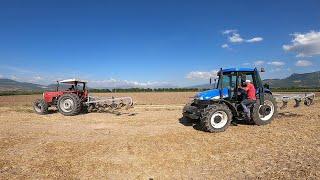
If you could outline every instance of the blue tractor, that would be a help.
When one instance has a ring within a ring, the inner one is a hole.
[[[201,130],[209,132],[221,132],[226,130],[229,126],[232,120],[245,120],[258,125],[265,125],[270,123],[277,114],[277,105],[271,91],[264,86],[259,74],[259,70],[256,68],[232,68],[228,69],[220,69],[217,75],[218,77],[218,81],[215,89],[212,89],[196,94],[192,101],[183,108],[183,117],[190,122],[199,123]],[[256,89],[256,94],[257,100],[248,106],[251,112],[251,115],[248,119],[240,103],[246,97],[246,93],[243,89],[239,88],[246,80],[251,80]],[[260,72],[264,72],[263,67]]]

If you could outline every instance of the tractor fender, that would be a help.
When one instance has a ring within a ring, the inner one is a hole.
[[[223,99],[218,99],[220,100],[212,100],[213,105],[214,103],[218,103],[220,104],[222,103],[227,105],[231,111],[234,118],[235,117],[239,116],[237,109],[233,104],[228,101],[227,101]]]
[[[271,90],[264,88],[263,89],[263,93],[272,95],[272,94]],[[258,88],[256,94],[257,95],[261,94],[260,93],[260,91]]]
[[[61,91],[56,91],[58,92],[47,92],[43,93],[43,97],[46,102],[50,104],[56,100],[62,95],[65,94]]]
[[[271,94],[272,96],[272,94],[271,90],[264,88],[263,91],[264,89],[264,93]]]

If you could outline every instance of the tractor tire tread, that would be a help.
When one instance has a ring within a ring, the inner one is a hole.
[[[209,105],[209,106],[205,108],[202,114],[200,122],[200,129],[206,132],[210,132],[213,133],[218,132],[222,132],[226,130],[229,126],[231,122],[232,118],[232,113],[228,106],[224,104],[212,104],[214,105]],[[211,117],[214,112],[219,111],[217,110],[221,110],[227,113],[228,118],[228,122],[227,123],[224,127],[219,129],[213,128],[210,121],[211,121]]]
[[[33,106],[34,111],[38,114],[43,115],[48,114],[49,112],[48,107],[49,109],[49,106],[47,102],[43,99],[38,99],[34,101]],[[36,110],[36,108],[39,104],[41,106],[41,110],[39,111]]]
[[[80,114],[82,109],[82,104],[81,100],[77,95],[72,93],[67,93],[69,94],[65,94],[61,96],[58,100],[57,107],[60,113],[66,116],[72,116]],[[75,103],[75,107],[72,111],[68,112],[64,112],[60,107],[60,105],[61,101],[66,97],[67,97],[71,98],[74,102]]]
[[[259,109],[260,103],[257,102],[255,106],[253,108],[252,116],[252,120],[254,123],[254,124],[259,126],[261,125],[265,125],[270,124],[273,119],[277,117],[278,113],[277,108],[277,104],[275,99],[271,94],[265,93],[264,96],[265,101],[266,99],[271,101],[273,103],[274,107],[274,113],[272,117],[268,120],[266,121],[260,120],[259,113]]]

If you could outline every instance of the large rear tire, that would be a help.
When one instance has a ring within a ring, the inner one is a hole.
[[[271,94],[264,94],[264,103],[265,104],[261,105],[258,99],[256,104],[255,104],[253,108],[252,119],[256,125],[265,125],[271,123],[271,122],[277,115],[277,105],[276,101]]]
[[[229,126],[231,122],[232,118],[232,113],[228,106],[224,104],[213,104],[215,105],[210,105],[206,108],[205,108],[202,116],[200,120],[200,126],[203,131],[214,133],[217,132],[222,132],[226,130]]]
[[[42,99],[37,99],[33,104],[33,108],[35,112],[36,113],[42,115],[48,114],[48,107],[49,107],[48,103],[44,102],[46,101]]]
[[[66,116],[72,116],[80,114],[80,113],[82,109],[82,103],[79,97],[75,94],[69,93],[70,94],[65,94],[60,97],[57,104],[57,107],[60,113]]]

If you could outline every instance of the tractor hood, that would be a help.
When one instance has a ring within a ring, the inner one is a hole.
[[[221,90],[219,89],[213,89],[201,92],[198,93],[195,97],[196,99],[203,100],[209,100],[220,99],[220,95],[222,95],[223,98],[225,98],[229,96],[229,89],[227,88],[225,88]]]

